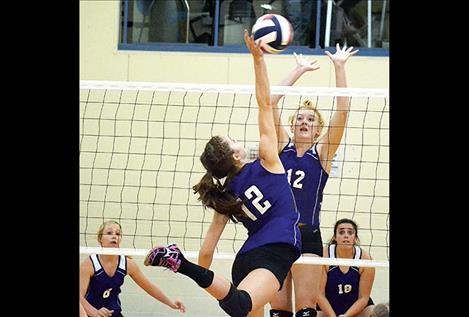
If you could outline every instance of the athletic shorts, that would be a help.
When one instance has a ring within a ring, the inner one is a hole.
[[[280,284],[279,291],[282,287],[285,279],[292,265],[299,258],[300,254],[299,249],[292,245],[283,243],[279,243],[275,244],[270,244],[259,247],[242,254],[238,254],[233,262],[232,271],[232,281],[235,286],[238,286],[245,277],[252,271],[259,268],[264,268],[272,272],[278,280]]]
[[[368,302],[364,309],[369,306],[372,305],[374,305],[374,303],[371,297],[370,297]],[[317,303],[316,308],[316,310],[319,311],[321,311],[321,309],[319,305]]]
[[[321,233],[319,228],[315,229],[310,225],[301,223],[300,222],[299,227],[301,233],[302,243],[302,248],[301,253],[312,253],[318,255],[322,257],[323,255],[323,245],[322,240]]]

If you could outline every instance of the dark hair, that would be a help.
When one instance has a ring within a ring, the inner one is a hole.
[[[356,238],[357,244],[359,244],[358,229],[358,227],[355,221],[352,220],[347,218],[343,218],[336,221],[334,228],[333,235],[329,242],[329,246],[331,244],[335,244],[337,243],[335,239],[336,234],[338,226],[341,224],[347,223],[352,225],[354,229]]]
[[[236,197],[228,190],[229,184],[234,176],[238,173],[238,169],[234,163],[233,154],[234,152],[227,141],[222,136],[213,136],[207,143],[203,152],[200,157],[200,161],[207,171],[198,184],[193,186],[194,193],[200,194],[198,200],[201,201],[204,207],[209,207],[224,215],[228,215],[232,221],[237,222],[236,217],[244,217],[245,213],[241,210],[242,201]],[[226,177],[223,184],[219,180]]]

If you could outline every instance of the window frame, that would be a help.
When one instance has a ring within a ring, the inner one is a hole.
[[[169,43],[165,42],[143,43],[126,43],[128,35],[128,30],[129,0],[121,0],[124,6],[123,10],[119,10],[120,14],[119,27],[119,36],[118,51],[140,51],[183,52],[206,53],[249,53],[244,44],[234,44],[218,45],[219,13],[220,0],[216,0],[215,7],[214,25],[216,26],[213,31],[214,35],[214,44],[210,45],[205,43]],[[317,0],[317,8],[316,25],[320,26],[316,28],[315,47],[290,45],[288,48],[279,54],[291,55],[293,52],[312,55],[323,55],[325,51],[329,50],[335,46],[323,48],[319,47],[319,34],[321,25],[320,12],[321,3]],[[389,57],[389,48],[379,48],[357,47],[360,52],[360,56],[380,56]]]

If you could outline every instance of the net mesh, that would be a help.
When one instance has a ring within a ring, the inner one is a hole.
[[[123,227],[122,247],[140,256],[155,244],[177,243],[182,249],[195,254],[201,245],[212,218],[213,211],[204,209],[190,188],[200,180],[205,171],[198,159],[206,143],[213,135],[228,135],[243,143],[253,158],[257,155],[258,132],[257,109],[253,86],[80,81],[80,244],[83,252],[96,252],[96,231],[100,224],[109,219],[117,220]],[[346,217],[358,222],[361,245],[375,260],[388,261],[389,257],[389,107],[387,89],[348,89],[308,87],[273,87],[270,91],[285,95],[280,102],[283,124],[287,125],[287,119],[305,99],[312,100],[325,118],[326,128],[334,109],[337,96],[350,96],[351,108],[346,129],[325,188],[321,214],[321,231],[325,243],[331,237],[335,220]],[[217,247],[217,254],[235,254],[247,237],[243,225],[228,223]]]

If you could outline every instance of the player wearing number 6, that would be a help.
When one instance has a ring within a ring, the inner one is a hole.
[[[298,226],[299,214],[296,209],[294,198],[285,171],[278,155],[276,134],[270,96],[270,87],[263,52],[254,42],[253,38],[245,30],[244,38],[247,46],[253,57],[255,75],[256,97],[259,110],[258,115],[260,140],[259,149],[259,158],[249,163],[243,145],[228,136],[214,136],[207,143],[200,159],[207,172],[193,188],[203,205],[214,210],[213,220],[211,224],[199,253],[198,266],[185,259],[176,245],[152,248],[145,260],[145,265],[164,266],[176,272],[189,276],[210,294],[218,300],[220,306],[228,315],[237,317],[252,316],[263,313],[263,306],[271,300],[281,287],[292,265],[300,256],[301,240]],[[248,237],[236,255],[232,269],[232,283],[209,270],[215,249],[226,223],[230,220],[240,222],[247,228]]]
[[[148,280],[133,259],[127,256],[103,254],[98,255],[93,254],[81,263],[80,268],[80,309],[83,308],[88,316],[93,317],[123,317],[120,298],[119,297],[125,276],[129,275],[137,284],[141,288],[154,298],[164,304],[185,313],[185,306],[181,301],[168,298],[160,288]],[[122,229],[120,224],[115,221],[111,220],[103,223],[98,230],[97,239],[100,245],[104,248],[119,248],[122,237]]]

